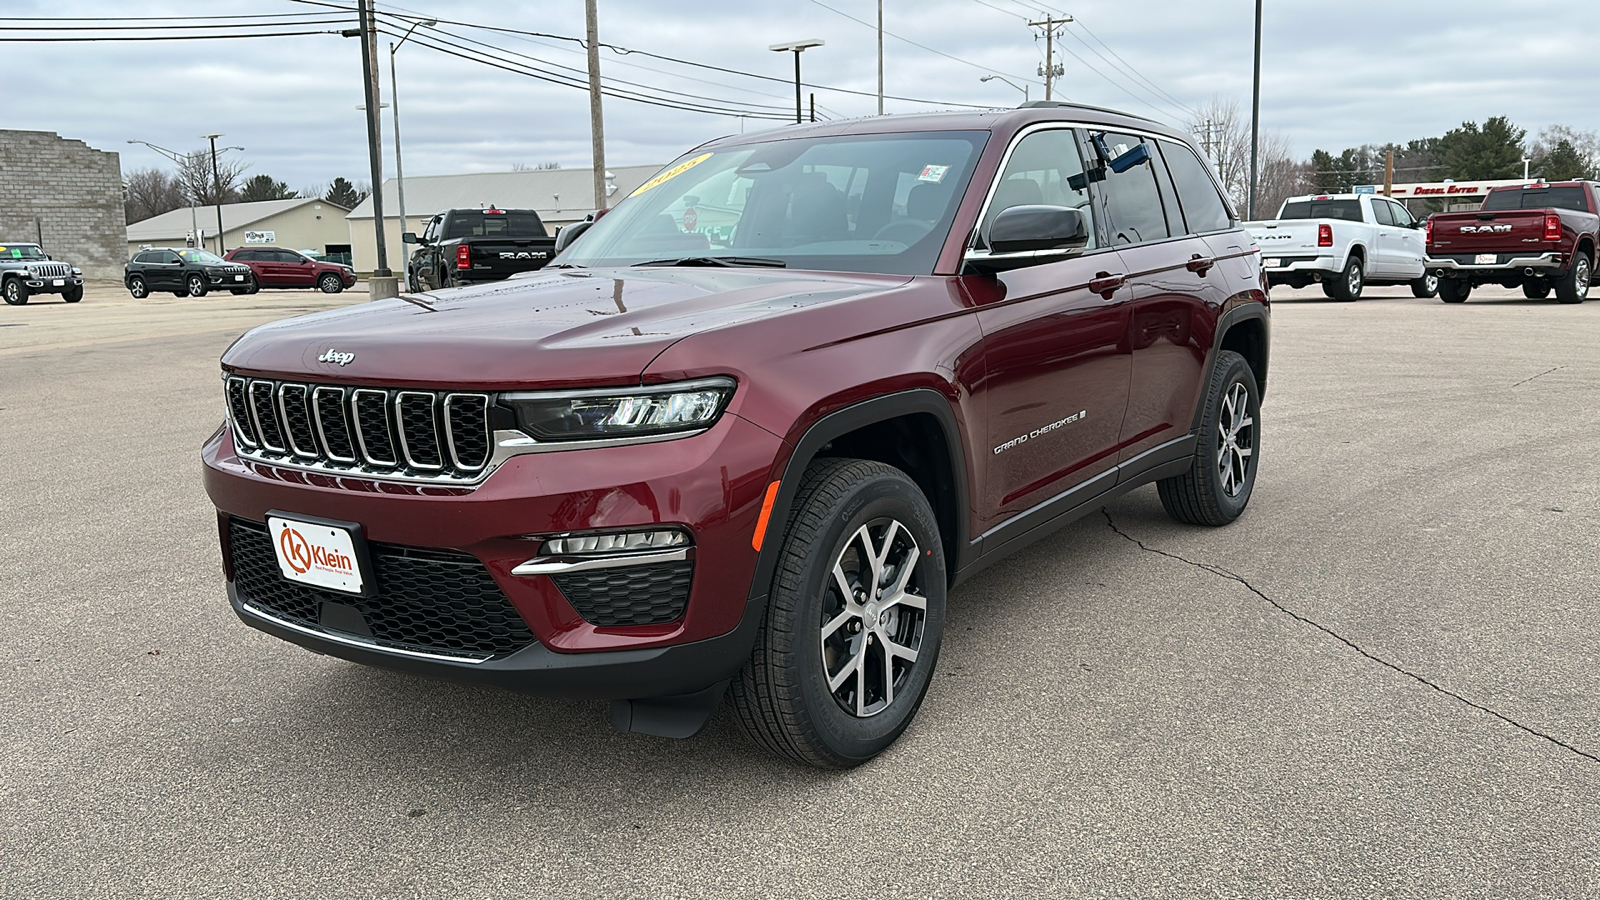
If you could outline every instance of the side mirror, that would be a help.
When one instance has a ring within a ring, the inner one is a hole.
[[[554,248],[556,253],[560,253],[593,225],[594,221],[580,221],[561,228],[556,236]]]
[[[404,232],[402,235],[402,243],[409,244],[416,244],[420,243],[418,236],[413,232]]]
[[[1047,205],[1022,205],[1005,209],[992,221],[984,240],[992,254],[1001,254],[1059,250],[1064,251],[1084,248],[1088,242],[1087,222],[1078,208]]]

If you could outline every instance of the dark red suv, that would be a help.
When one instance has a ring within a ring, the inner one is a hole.
[[[1182,522],[1223,526],[1245,510],[1258,466],[1259,405],[1268,361],[1268,300],[1256,252],[1203,160],[1184,136],[1144,119],[1052,102],[1010,111],[873,118],[721,139],[695,149],[635,191],[536,275],[382,301],[264,326],[243,336],[222,358],[228,421],[203,447],[206,487],[217,507],[231,603],[245,623],[326,654],[412,672],[557,696],[609,699],[616,728],[670,736],[693,735],[726,693],[756,741],[799,762],[851,766],[882,752],[908,725],[925,694],[941,644],[947,590],[979,570],[1122,493],[1155,482],[1167,511]]]
[[[257,246],[236,248],[228,251],[223,258],[249,266],[254,276],[254,288],[315,288],[327,293],[338,293],[357,284],[357,277],[350,266],[313,259],[297,251],[282,248]]]

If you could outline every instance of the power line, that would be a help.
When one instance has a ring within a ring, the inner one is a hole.
[[[1127,71],[1143,82],[1159,94],[1163,96],[1182,109],[1194,115],[1199,115],[1198,111],[1184,104],[1175,97],[1161,88],[1141,73],[1101,39],[1080,19],[1075,23],[1081,28],[1097,43],[1123,64]]]
[[[142,35],[58,37],[28,37],[0,36],[0,42],[15,43],[96,42],[166,41],[181,40],[212,40],[302,36],[323,34],[338,35],[340,31],[318,30],[310,31],[289,31],[240,34],[166,35]]]
[[[884,34],[924,50],[983,71],[1015,78],[1020,78],[1021,76],[987,67],[922,44],[884,29]],[[876,24],[862,20],[822,3],[818,0],[810,0],[813,4],[864,26],[877,30]]]

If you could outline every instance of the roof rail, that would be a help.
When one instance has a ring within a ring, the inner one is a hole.
[[[1154,119],[1126,111],[1064,101],[1048,100],[1026,101],[1019,105],[1016,109],[1063,108],[1080,109],[1112,114],[1138,120],[1151,122],[1158,125],[1163,124]]]

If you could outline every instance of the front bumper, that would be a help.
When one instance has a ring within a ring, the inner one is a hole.
[[[557,696],[635,698],[691,692],[729,677],[747,656],[763,606],[752,583],[757,554],[750,542],[771,469],[783,445],[777,437],[729,413],[710,430],[692,438],[646,444],[513,456],[474,489],[323,476],[242,459],[234,451],[231,434],[221,430],[203,448],[205,486],[221,516],[225,537],[227,516],[261,524],[269,512],[359,523],[368,542],[466,554],[479,561],[538,642],[515,652],[480,661],[451,659],[386,648],[357,636],[276,618],[242,602],[230,573],[230,598],[241,619],[259,629],[330,655],[403,670]],[[687,527],[694,537],[694,575],[682,616],[673,622],[645,625],[595,625],[585,619],[548,575],[513,575],[512,570],[538,554],[537,536],[576,531],[623,529],[665,524]]]
[[[31,293],[63,293],[74,288],[81,288],[84,282],[82,276],[67,276],[60,278],[28,278],[23,281]]]

